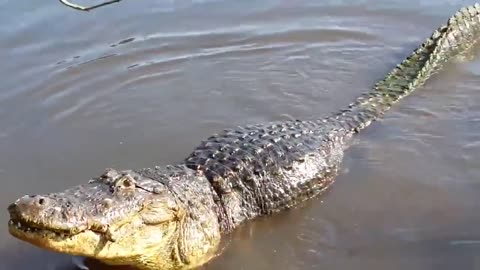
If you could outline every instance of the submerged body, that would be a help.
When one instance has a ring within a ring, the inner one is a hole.
[[[144,269],[187,269],[202,265],[215,255],[222,237],[244,222],[258,216],[267,215],[291,207],[324,191],[332,184],[343,159],[343,154],[352,136],[387,111],[391,105],[420,86],[449,60],[468,52],[474,44],[480,29],[480,5],[474,5],[461,10],[382,80],[377,83],[372,91],[361,96],[343,110],[319,120],[278,122],[238,128],[210,137],[195,149],[193,153],[177,165],[136,170],[118,171],[112,169],[82,185],[57,193],[22,197],[9,206],[10,217],[9,232],[16,237],[40,247],[70,254],[95,258],[110,264],[128,264]]]

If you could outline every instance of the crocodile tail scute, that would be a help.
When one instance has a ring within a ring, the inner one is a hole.
[[[357,132],[367,126],[373,121],[384,113],[395,103],[425,83],[430,77],[441,69],[445,63],[455,57],[459,57],[468,52],[477,40],[477,36],[480,31],[480,6],[477,2],[477,4],[463,8],[458,11],[448,20],[447,24],[440,27],[419,47],[409,56],[405,60],[399,64],[382,80],[376,83],[372,91],[364,94],[359,97],[345,109],[327,118],[327,121],[332,121],[340,123],[341,127],[345,129]]]

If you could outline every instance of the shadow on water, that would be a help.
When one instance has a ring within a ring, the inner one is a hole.
[[[5,270],[21,269],[50,270],[79,270],[71,262],[71,257],[66,255],[57,254],[25,245],[19,246],[13,244],[6,250],[2,250],[0,257],[1,264],[0,265],[0,269]]]
[[[5,270],[21,269],[44,270],[83,270],[87,269],[96,270],[134,270],[134,268],[126,266],[111,266],[103,264],[97,261],[55,253],[28,246],[23,246],[17,250],[2,251],[0,257],[0,269]]]

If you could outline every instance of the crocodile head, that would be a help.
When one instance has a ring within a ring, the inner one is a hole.
[[[94,258],[110,264],[124,264],[132,265],[145,269],[167,269],[176,268],[181,262],[181,253],[179,241],[184,220],[185,213],[173,194],[162,184],[131,171],[119,172],[112,170],[108,170],[102,176],[91,180],[88,184],[77,186],[58,193],[22,197],[8,207],[10,215],[9,230],[12,235],[20,239],[42,248],[64,253]]]

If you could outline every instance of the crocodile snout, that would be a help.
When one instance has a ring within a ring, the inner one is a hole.
[[[23,214],[27,214],[29,216],[41,216],[43,212],[44,212],[51,207],[51,200],[48,198],[40,195],[30,196],[32,195],[27,195],[20,198],[13,203],[9,205],[8,210],[12,219],[17,219],[22,218]]]
[[[76,233],[85,230],[87,227],[87,221],[83,211],[80,208],[72,207],[72,202],[47,195],[25,195],[8,206],[8,211],[10,215],[10,220],[12,224],[19,224],[31,228],[44,229],[54,231],[59,231],[71,233]]]

